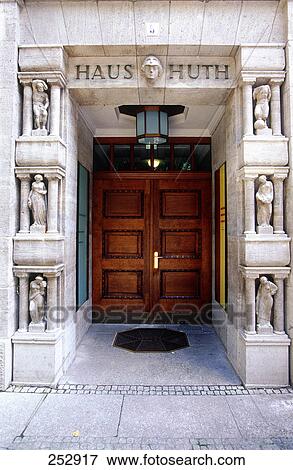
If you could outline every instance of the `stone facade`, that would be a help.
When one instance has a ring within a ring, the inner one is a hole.
[[[293,380],[289,378],[289,365],[293,357],[291,345],[293,292],[291,268],[292,250],[292,180],[293,87],[293,4],[292,0],[242,1],[116,1],[68,1],[0,0],[0,16],[4,26],[0,56],[0,91],[5,103],[1,116],[0,231],[0,260],[3,271],[0,281],[0,387],[4,389],[11,383],[54,385],[72,362],[77,345],[90,324],[87,308],[91,305],[91,292],[88,300],[77,312],[75,308],[76,274],[76,209],[77,161],[81,162],[92,174],[92,144],[94,135],[98,135],[93,115],[87,108],[96,106],[101,111],[125,104],[177,104],[206,110],[214,106],[215,112],[203,132],[212,138],[213,172],[225,161],[227,166],[228,276],[228,304],[226,312],[215,303],[214,319],[217,331],[226,347],[229,358],[246,386],[284,386]],[[266,276],[277,288],[273,301],[271,330],[264,333],[257,327],[256,296],[261,276]],[[47,194],[46,222],[39,231],[34,229],[27,201],[35,175],[41,175]],[[37,275],[46,281],[46,311],[40,328],[30,328],[29,286]],[[268,224],[258,224],[256,198],[260,176],[264,176],[274,190],[269,210],[273,213]],[[43,83],[41,99],[46,110],[36,111],[33,84],[37,80]],[[179,135],[197,135],[201,127],[187,128],[179,121]],[[149,26],[153,22],[159,25],[157,34],[151,35]],[[36,112],[40,112],[45,125],[38,126]],[[115,135],[113,129],[103,128],[104,135]],[[156,67],[148,75],[145,66]],[[56,322],[56,306],[60,310]]]

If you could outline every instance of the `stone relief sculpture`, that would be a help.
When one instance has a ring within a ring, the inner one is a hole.
[[[271,98],[271,90],[269,85],[263,85],[254,89],[253,94],[253,98],[256,102],[255,108],[254,112],[256,121],[255,120],[254,126],[257,135],[262,134],[272,134],[272,130],[268,128],[267,123],[267,119],[269,115],[269,102]]]
[[[33,218],[33,223],[30,228],[30,232],[40,232],[44,233],[46,231],[47,217],[47,203],[46,198],[47,190],[43,181],[42,175],[38,174],[34,177],[35,180],[32,184],[31,189],[28,200],[28,205],[32,212]]]
[[[257,232],[260,233],[273,233],[273,228],[270,224],[272,213],[272,204],[274,196],[274,191],[272,182],[267,180],[267,178],[265,175],[261,175],[258,180],[260,185],[256,194],[257,210],[257,225],[258,223]]]
[[[31,318],[31,322],[29,326],[29,330],[40,331],[44,331],[45,327],[45,324],[43,319],[44,315],[45,307],[46,282],[42,276],[37,276],[34,280],[30,282],[29,299],[29,313]]]
[[[47,92],[48,88],[47,84],[43,80],[37,79],[32,81],[33,97],[33,102],[34,124],[35,128],[33,131],[33,135],[47,135],[48,133],[46,127],[48,116],[49,100]]]
[[[260,279],[260,283],[257,295],[256,302],[257,328],[257,332],[260,334],[269,334],[273,333],[273,328],[271,324],[271,316],[273,304],[273,296],[277,293],[278,288],[273,282],[269,281],[267,277],[263,276]]]
[[[157,79],[162,75],[163,69],[162,65],[160,61],[157,57],[153,56],[150,56],[146,57],[141,67],[141,70],[144,74],[147,80],[153,82]]]

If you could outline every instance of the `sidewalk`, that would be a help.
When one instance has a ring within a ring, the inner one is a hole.
[[[0,449],[293,449],[293,389],[259,390],[248,391],[240,387],[233,386],[212,390],[190,390],[190,393],[199,393],[199,395],[182,395],[188,391],[172,390],[137,390],[137,395],[129,395],[130,390],[100,390],[79,385],[73,388],[55,390],[48,393],[49,389],[0,393],[0,412],[1,418]],[[183,394],[171,395],[171,392]]]

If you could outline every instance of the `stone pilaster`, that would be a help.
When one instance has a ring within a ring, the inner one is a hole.
[[[47,332],[53,331],[59,328],[58,321],[58,307],[59,309],[58,300],[58,278],[62,272],[53,272],[52,273],[48,272],[46,273],[47,283]]]
[[[274,198],[273,205],[274,233],[279,234],[284,234],[284,193],[283,188],[285,179],[288,175],[288,170],[285,174],[275,174],[271,177],[274,184]]]
[[[22,332],[26,332],[28,328],[29,320],[29,274],[26,272],[17,272],[17,276],[19,279],[19,291],[18,289],[19,297],[19,320],[18,331]]]
[[[61,109],[60,105],[61,87],[61,83],[58,81],[47,80],[50,85],[51,83],[50,90],[51,90],[50,97],[51,108],[50,109],[50,135],[57,136],[61,135],[60,134],[60,121]]]
[[[17,176],[20,180],[20,228],[19,232],[24,233],[29,233],[30,225],[30,214],[28,205],[28,201],[30,190],[31,181],[31,177],[29,173],[22,173]]]
[[[271,104],[270,102],[271,109],[270,111],[272,132],[274,136],[282,136],[281,121],[281,104],[280,87],[283,81],[277,78],[274,78],[270,80],[269,84],[271,88]]]
[[[245,292],[246,314],[246,324],[245,331],[249,334],[256,334],[256,329],[255,306],[255,300],[256,296],[255,291],[255,285],[256,277],[254,273],[245,275]]]
[[[244,234],[255,234],[255,177],[251,175],[245,175],[243,179],[244,179],[244,197],[245,201],[244,206],[245,220],[244,227],[245,225]]]
[[[33,127],[33,116],[32,93],[32,89],[31,78],[27,78],[27,79],[24,78],[19,81],[22,83],[23,87],[23,128],[22,135],[25,136],[31,136]]]
[[[59,207],[58,202],[58,193],[59,179],[58,175],[54,175],[45,173],[45,177],[47,178],[48,182],[48,210],[47,225],[48,223],[47,232],[50,233],[58,233],[58,211]]]
[[[253,135],[253,109],[252,92],[252,88],[255,82],[255,78],[250,77],[242,79],[242,97],[243,119],[243,136],[249,136]]]
[[[284,279],[289,276],[286,274],[278,274],[278,273],[274,275],[274,282],[278,289],[274,297],[274,316],[273,323],[274,333],[279,334],[285,334],[285,323],[284,300]]]

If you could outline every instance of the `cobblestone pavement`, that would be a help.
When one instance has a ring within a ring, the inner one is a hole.
[[[193,396],[204,395],[217,396],[222,395],[226,396],[233,395],[266,395],[293,394],[293,387],[269,388],[246,388],[240,385],[218,385],[194,386],[190,385],[154,386],[126,385],[102,385],[62,384],[55,388],[45,387],[11,386],[6,390],[7,392],[22,393],[58,394],[78,394],[82,395],[86,394],[105,395],[170,395],[179,396],[186,395]]]
[[[79,438],[66,438],[59,440],[48,436],[37,440],[35,438],[23,437],[18,437],[6,448],[10,450],[47,449],[61,450],[64,449],[89,450],[185,450],[260,450],[273,449],[278,450],[293,449],[293,438],[283,438],[279,437],[262,439],[206,439],[194,437],[187,439],[178,438],[166,439],[154,438],[150,439],[142,438],[125,438],[121,437],[113,438],[96,438],[90,437],[81,439]]]

